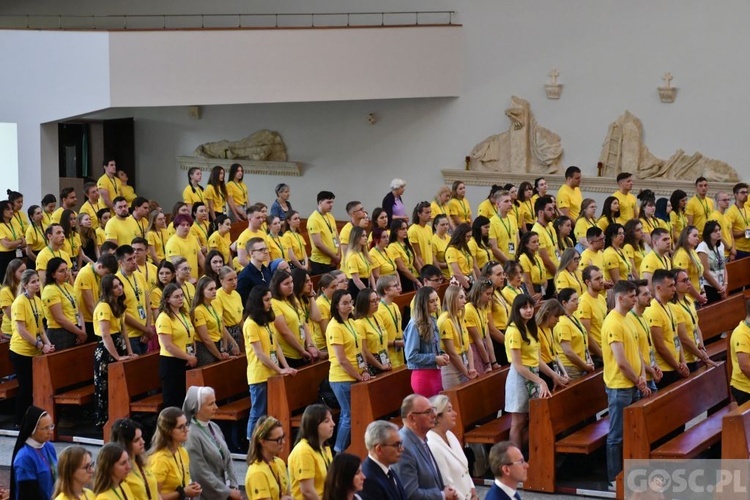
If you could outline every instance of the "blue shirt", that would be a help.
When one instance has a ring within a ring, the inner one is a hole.
[[[428,342],[424,341],[421,336],[414,320],[410,320],[404,332],[404,347],[408,369],[412,370],[417,369],[438,369],[435,358],[439,353],[439,337],[437,324],[434,318],[430,317],[433,332],[432,341]]]
[[[251,263],[249,263],[238,275],[237,291],[241,297],[242,301],[242,304],[246,304],[250,292],[255,285],[263,285],[270,288],[271,274],[272,274],[269,268],[263,264],[260,271]]]
[[[53,476],[52,470],[57,470],[57,457],[55,449],[50,442],[46,442],[41,449],[35,449],[28,445],[24,445],[19,451],[14,461],[15,480],[17,484],[23,481],[36,481],[39,485],[40,491],[50,500],[54,490],[55,476]],[[16,500],[21,500],[18,496],[16,491]]]

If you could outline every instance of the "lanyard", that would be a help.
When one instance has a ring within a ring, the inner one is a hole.
[[[62,288],[59,284],[55,283],[57,287],[68,300],[70,302],[75,314],[75,312],[77,308],[75,300],[73,296],[67,291],[65,287],[65,283],[64,283]]]
[[[323,460],[326,471],[327,471],[331,464],[331,461],[327,459],[327,454],[323,452],[323,448],[321,446],[321,450],[317,452],[321,455],[321,456]]]
[[[678,303],[689,315],[694,326],[697,324],[696,319],[691,310],[691,308],[685,305],[686,300],[684,299],[679,301],[678,302]]]
[[[280,251],[282,255],[282,259],[286,260],[286,258],[284,250],[285,250],[283,245],[282,244],[278,235],[274,237],[270,232],[269,236]]]
[[[304,244],[303,244],[299,235],[296,231],[290,231],[294,236],[297,242],[298,248],[298,249],[302,249],[304,252],[305,246]]]
[[[212,305],[210,303],[209,305],[203,304],[204,308],[205,308],[211,313],[215,320],[217,324],[217,329],[220,333],[221,332],[222,326],[221,320]]]
[[[504,228],[509,239],[511,238],[510,223],[506,224],[505,220],[510,218],[506,217],[508,216],[500,218],[499,213],[497,216],[499,221],[501,222]]]
[[[204,227],[203,224],[197,221],[194,224],[194,226],[197,226],[203,233],[206,240],[208,239],[208,232],[207,228]]]
[[[673,333],[676,333],[676,326],[673,315],[672,314],[668,307],[663,304],[657,299],[655,299],[656,301],[662,308],[666,314],[668,316],[671,323]]]
[[[648,340],[649,344],[649,346],[651,345],[650,336],[649,338],[650,332],[650,330],[644,323],[641,316],[637,314],[634,310],[629,311],[636,319],[642,328]]]
[[[107,175],[108,178],[114,189],[116,195],[119,195],[120,193],[118,189],[117,184],[114,180],[114,178]]]
[[[656,227],[656,224],[651,222],[652,218],[649,217],[644,215],[644,219],[641,219],[643,223],[645,223],[649,228],[649,232],[648,230],[649,235]]]
[[[496,289],[493,294],[493,298],[494,298],[496,302],[501,304],[505,310],[507,316],[509,312],[509,310],[507,302],[502,295],[501,291]]]
[[[184,294],[187,298],[188,299],[188,303],[192,303],[192,298],[189,293],[189,287],[181,285],[181,288]],[[185,285],[187,285],[187,282],[185,282]]]
[[[456,198],[464,214],[464,220],[467,221],[469,220],[469,208],[466,206],[465,201],[465,197],[464,199],[460,199]]]
[[[381,346],[383,345],[383,333],[381,328],[378,322],[376,317],[372,316],[367,316],[366,319],[372,328],[375,330],[379,337],[379,341]],[[375,320],[375,325],[372,324],[371,318]]]
[[[376,246],[375,248],[376,250],[381,256],[384,259],[389,263],[394,270],[396,269],[396,265],[394,261],[384,252],[381,250]]]
[[[275,480],[278,486],[279,491],[279,495],[283,495],[284,493],[280,478],[280,474],[275,473],[275,467],[271,467],[271,462],[268,462],[264,459],[263,461],[269,469]]]
[[[140,288],[139,290],[137,279],[134,278],[135,284],[134,286],[129,277],[123,272],[121,272],[122,275],[131,287],[133,289],[135,296],[137,302],[140,302]]]
[[[701,199],[702,198],[697,197],[699,202],[702,206],[704,210],[704,213],[707,219],[710,215],[710,210],[709,205],[705,198]]]
[[[47,243],[47,237],[45,232],[38,226],[32,222],[32,227],[34,228],[35,232],[42,236],[41,242],[42,240],[46,245]],[[37,241],[41,241],[38,239],[37,237]]]
[[[192,186],[192,183],[191,185],[193,192],[199,196],[201,202],[204,202],[203,191],[202,187],[200,185]]]
[[[268,324],[264,325],[264,326],[269,336],[270,344],[270,345],[273,351],[274,343],[274,336],[272,331],[269,325]]]
[[[22,232],[22,234],[25,230],[25,225],[21,216],[20,213],[16,212],[14,212],[13,216],[18,222]]]
[[[192,339],[190,332],[190,328],[188,320],[184,317],[182,310],[180,310],[180,314],[181,318],[179,317],[177,318],[185,329],[188,340],[188,344],[189,344],[193,343],[189,341],[193,340]]]
[[[390,306],[383,301],[382,299],[381,301],[381,305],[382,303],[387,311],[388,311],[393,323],[397,333],[401,331],[400,328],[401,323],[400,319],[400,313],[397,309],[397,312],[395,316],[391,310]],[[398,316],[399,320],[397,321],[396,317],[397,318]]]
[[[318,212],[328,228],[332,236],[334,235],[334,232],[332,227],[327,218],[327,214],[324,214],[319,211]]]
[[[144,486],[148,499],[149,500],[151,500],[151,494],[147,479],[144,471],[140,464],[138,464],[134,459],[134,462],[137,467],[137,472],[135,469],[134,471],[136,475],[140,477],[143,482]]]
[[[572,316],[568,316],[568,317],[571,321],[577,328],[580,332],[582,336],[585,349],[588,350],[588,343],[587,332],[583,325],[582,325],[578,319],[571,315]]]
[[[702,277],[703,273],[703,266],[699,259],[697,257],[694,250],[686,250],[691,261],[696,268],[698,276]]]
[[[247,190],[243,182],[242,184],[241,184],[235,181],[231,181],[231,183],[235,184],[242,192],[244,196],[244,199],[246,202],[247,198]]]
[[[738,211],[743,219],[743,220],[745,223],[746,228],[750,223],[747,218],[745,214],[746,214],[744,207],[740,209],[738,209]]]
[[[39,318],[39,310],[36,306],[36,299],[34,296],[33,300],[28,294],[28,292],[24,293],[24,294],[29,302],[32,310],[32,313],[35,319],[36,326],[36,330],[35,334],[39,332],[40,323]]]
[[[137,218],[136,220],[135,215],[133,215],[133,217],[135,221],[139,228],[141,235],[142,239],[146,237],[146,231],[145,226],[141,224],[141,223]]]
[[[532,257],[534,258],[534,262],[536,266],[539,270],[540,276],[540,284],[544,281],[545,273],[543,268],[542,265],[541,259],[535,255]]]
[[[128,500],[128,498],[123,489],[121,485],[119,486],[120,492],[121,492],[123,497],[120,496],[120,495],[114,487],[111,488],[112,490],[118,498],[119,500]]]
[[[343,324],[350,333],[354,339],[356,349],[359,349],[358,341],[358,337],[356,333],[353,328],[348,323],[352,320],[350,319],[346,319]]]
[[[583,290],[583,288],[582,284],[578,278],[576,273],[574,272],[572,272],[567,269],[564,270],[569,274],[575,279],[579,286],[579,290]]]
[[[461,351],[463,354],[465,345],[464,338],[464,334],[463,336],[464,331],[462,327],[461,322],[457,319],[459,318],[451,318],[451,321],[458,334],[461,345]],[[481,319],[480,322],[481,324]]]
[[[224,452],[212,428],[208,424],[208,431],[194,416],[193,421],[213,443],[216,447],[220,454],[224,461]]]
[[[411,250],[404,243],[400,242],[397,243],[401,246],[401,247],[406,255],[407,259],[407,263],[411,266],[413,263],[413,256]]]
[[[15,231],[13,227],[13,224],[4,223],[6,226],[12,233],[14,241],[18,239],[17,238]]]
[[[654,252],[662,265],[663,265],[665,270],[671,270],[671,262],[669,258],[663,259],[662,258],[658,253],[659,252],[654,251]]]
[[[631,273],[631,266],[630,262],[626,259],[621,249],[620,249],[613,246],[612,247],[615,251],[621,260],[626,266],[627,272],[625,277],[621,277],[621,279],[628,279]]]
[[[40,449],[34,449],[43,462],[46,464],[50,471],[52,478],[53,484],[55,481],[57,476],[56,465],[54,461],[50,455],[46,451],[44,452]]]
[[[179,457],[179,464],[181,468],[182,471],[181,480],[182,487],[184,488],[186,484],[185,475],[185,467],[178,449],[175,453],[175,454],[172,455],[176,465],[178,464],[177,457],[178,455]]]

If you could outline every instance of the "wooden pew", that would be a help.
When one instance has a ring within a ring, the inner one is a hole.
[[[623,447],[624,459],[691,459],[720,441],[722,418],[737,405],[729,403],[729,392],[724,363],[720,363],[719,366],[710,368],[702,367],[687,378],[671,385],[654,396],[640,400],[624,410],[624,434]],[[708,418],[669,441],[654,448],[655,443],[674,431],[679,430],[688,422],[708,410],[710,414]]]
[[[15,373],[13,366],[10,360],[9,353],[10,342],[5,341],[0,343],[0,379],[0,400],[9,399],[15,397],[18,389],[18,382],[16,378],[10,379],[6,379],[4,378]]]
[[[729,335],[733,330],[745,317],[745,298],[742,293],[738,293],[720,301],[699,309],[698,312],[698,321],[704,338],[704,342],[706,346],[707,352],[712,359],[725,358],[727,353],[727,343],[722,341],[721,336],[725,332]]]
[[[746,258],[729,262],[726,265],[727,274],[728,278],[727,283],[727,290],[731,293],[742,290],[750,286],[750,259]]]
[[[94,369],[94,351],[97,343],[90,343],[84,345],[44,355],[33,357],[33,404],[47,411],[56,425],[58,418],[56,405],[70,405],[83,406],[93,401],[94,391],[93,379]],[[58,431],[56,427],[53,433],[53,441],[58,438]]]
[[[364,458],[367,454],[364,438],[366,428],[372,421],[388,419],[395,416],[394,423],[400,426],[401,422],[399,413],[403,399],[412,393],[410,382],[411,371],[404,366],[392,371],[380,374],[368,381],[356,383],[351,386],[351,407],[352,411],[351,444],[346,451]]]
[[[524,484],[524,489],[551,493],[555,491],[555,479],[556,475],[555,460],[557,453],[589,454],[605,445],[609,427],[608,416],[585,426],[581,424],[609,406],[602,371],[597,371],[580,379],[569,386],[553,393],[552,397],[545,399],[531,399],[530,404],[529,443],[529,465],[528,477]],[[558,437],[564,432],[564,437]]]
[[[186,386],[205,386],[214,388],[218,408],[214,420],[238,421],[248,416],[251,404],[249,396],[247,380],[247,360],[245,356],[237,357],[186,371]]]
[[[130,417],[132,413],[158,413],[163,407],[163,398],[161,392],[161,382],[158,375],[159,371],[159,352],[154,352],[129,360],[116,362],[109,365],[108,370],[108,420],[104,426],[103,433],[105,441],[109,440],[112,425],[117,419]],[[156,394],[148,394],[155,391],[160,391]]]
[[[722,442],[722,459],[741,459],[746,460],[750,459],[750,401],[726,414],[723,419],[721,440]]]
[[[276,376],[268,379],[268,414],[276,417],[281,422],[287,438],[283,444],[281,457],[286,460],[290,451],[295,438],[293,430],[299,428],[302,413],[309,404],[321,403],[318,394],[318,389],[322,381],[328,377],[330,362],[326,360],[301,368],[295,376]]]
[[[459,441],[465,444],[471,443],[492,444],[508,438],[510,427],[510,414],[504,414],[498,419],[498,413],[504,410],[505,383],[510,369],[506,367],[500,370],[493,371],[476,378],[441,392],[449,398],[453,409],[456,413],[456,424],[453,431]]]

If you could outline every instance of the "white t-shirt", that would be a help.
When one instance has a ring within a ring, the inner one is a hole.
[[[709,271],[712,276],[719,284],[724,285],[724,272],[726,264],[724,256],[725,247],[720,241],[718,245],[714,250],[711,250],[705,242],[701,242],[696,249],[697,254],[703,253],[707,255],[709,264]]]

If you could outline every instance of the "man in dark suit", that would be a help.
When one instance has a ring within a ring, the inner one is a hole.
[[[404,425],[399,434],[403,443],[403,452],[401,458],[394,467],[403,484],[408,500],[458,500],[457,493],[453,487],[445,485],[435,460],[426,442],[427,432],[435,426],[436,413],[428,399],[420,395],[412,394],[405,398],[401,407],[401,414]]]
[[[489,461],[490,469],[496,479],[484,500],[520,500],[520,496],[516,489],[519,483],[525,481],[527,477],[528,468],[528,464],[525,460],[521,451],[511,441],[503,441],[495,444],[491,449],[489,455]]]
[[[359,494],[363,500],[407,500],[407,495],[397,474],[390,467],[398,462],[402,454],[403,444],[396,425],[387,421],[378,420],[368,424],[365,435],[365,443],[368,450],[368,456],[362,464],[362,470],[366,478],[364,482],[363,490]]]

